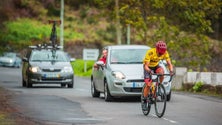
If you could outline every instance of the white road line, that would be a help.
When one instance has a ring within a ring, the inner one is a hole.
[[[165,118],[163,118],[163,119],[172,123],[177,124],[179,122],[176,122],[176,121]]]
[[[103,121],[110,120],[113,118],[66,118],[63,120],[69,120],[82,121]]]
[[[173,120],[172,120],[162,117],[163,119],[169,122],[176,124],[178,124],[178,122]],[[152,116],[157,117],[155,114],[151,114]]]

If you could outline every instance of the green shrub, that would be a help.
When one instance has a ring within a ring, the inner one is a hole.
[[[75,75],[78,76],[90,77],[90,76],[92,72],[92,67],[95,61],[85,61],[81,59],[77,59],[74,63],[73,61],[72,64],[74,71]],[[86,65],[86,71],[83,70],[85,70],[84,67],[85,63]]]
[[[200,82],[196,82],[194,86],[192,88],[194,92],[200,92],[201,90],[202,85],[203,87],[203,82],[199,81]]]
[[[6,41],[12,41],[17,42],[24,41],[37,40],[41,40],[50,36],[51,30],[51,26],[49,25],[44,25],[37,21],[32,20],[24,18],[22,19],[18,19],[18,20],[5,23],[6,28],[7,30],[3,38]]]
[[[43,40],[49,41],[49,40],[51,33],[52,28],[52,24],[45,24],[42,22],[25,18],[21,18],[14,21],[9,21],[4,24],[7,30],[3,32],[0,31],[2,34],[2,36],[1,40],[9,42],[9,41],[13,41],[13,42],[18,44],[25,41],[27,42],[34,41],[45,41]],[[81,33],[76,32],[70,29],[64,31],[64,37],[66,41],[69,40],[82,40],[84,37],[85,36]],[[56,27],[57,38],[58,37],[59,39],[60,28],[58,24]]]

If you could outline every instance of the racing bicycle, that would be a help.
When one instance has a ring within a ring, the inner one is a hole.
[[[143,85],[141,97],[141,105],[143,114],[147,116],[149,113],[151,109],[151,105],[154,104],[155,110],[156,115],[160,118],[164,115],[166,107],[167,97],[165,89],[163,85],[163,84],[160,83],[160,76],[170,76],[169,83],[172,79],[173,75],[167,74],[160,74],[154,73],[150,76],[152,76],[152,84],[149,91],[150,91],[148,97],[144,97],[144,89],[146,86],[146,84]]]
[[[61,49],[62,47],[63,46],[58,46],[57,43],[57,37],[56,28],[56,24],[61,24],[61,20],[55,21],[57,20],[49,20],[48,22],[53,24],[52,27],[52,29],[50,37],[51,45],[52,49],[51,47],[52,52],[52,56],[55,57],[55,54],[57,49]]]

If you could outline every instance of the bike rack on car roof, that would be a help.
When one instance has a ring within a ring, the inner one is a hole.
[[[46,49],[53,49],[58,50],[63,48],[63,46],[59,46],[55,45],[56,46],[45,45],[39,44],[35,46],[29,46],[29,48],[34,49],[39,49],[37,50]]]

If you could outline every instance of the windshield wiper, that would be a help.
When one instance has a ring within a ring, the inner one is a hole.
[[[142,62],[126,62],[129,64],[142,64]]]
[[[33,62],[42,62],[42,60],[30,60]]]
[[[120,64],[127,64],[127,62],[113,62],[111,63]]]

